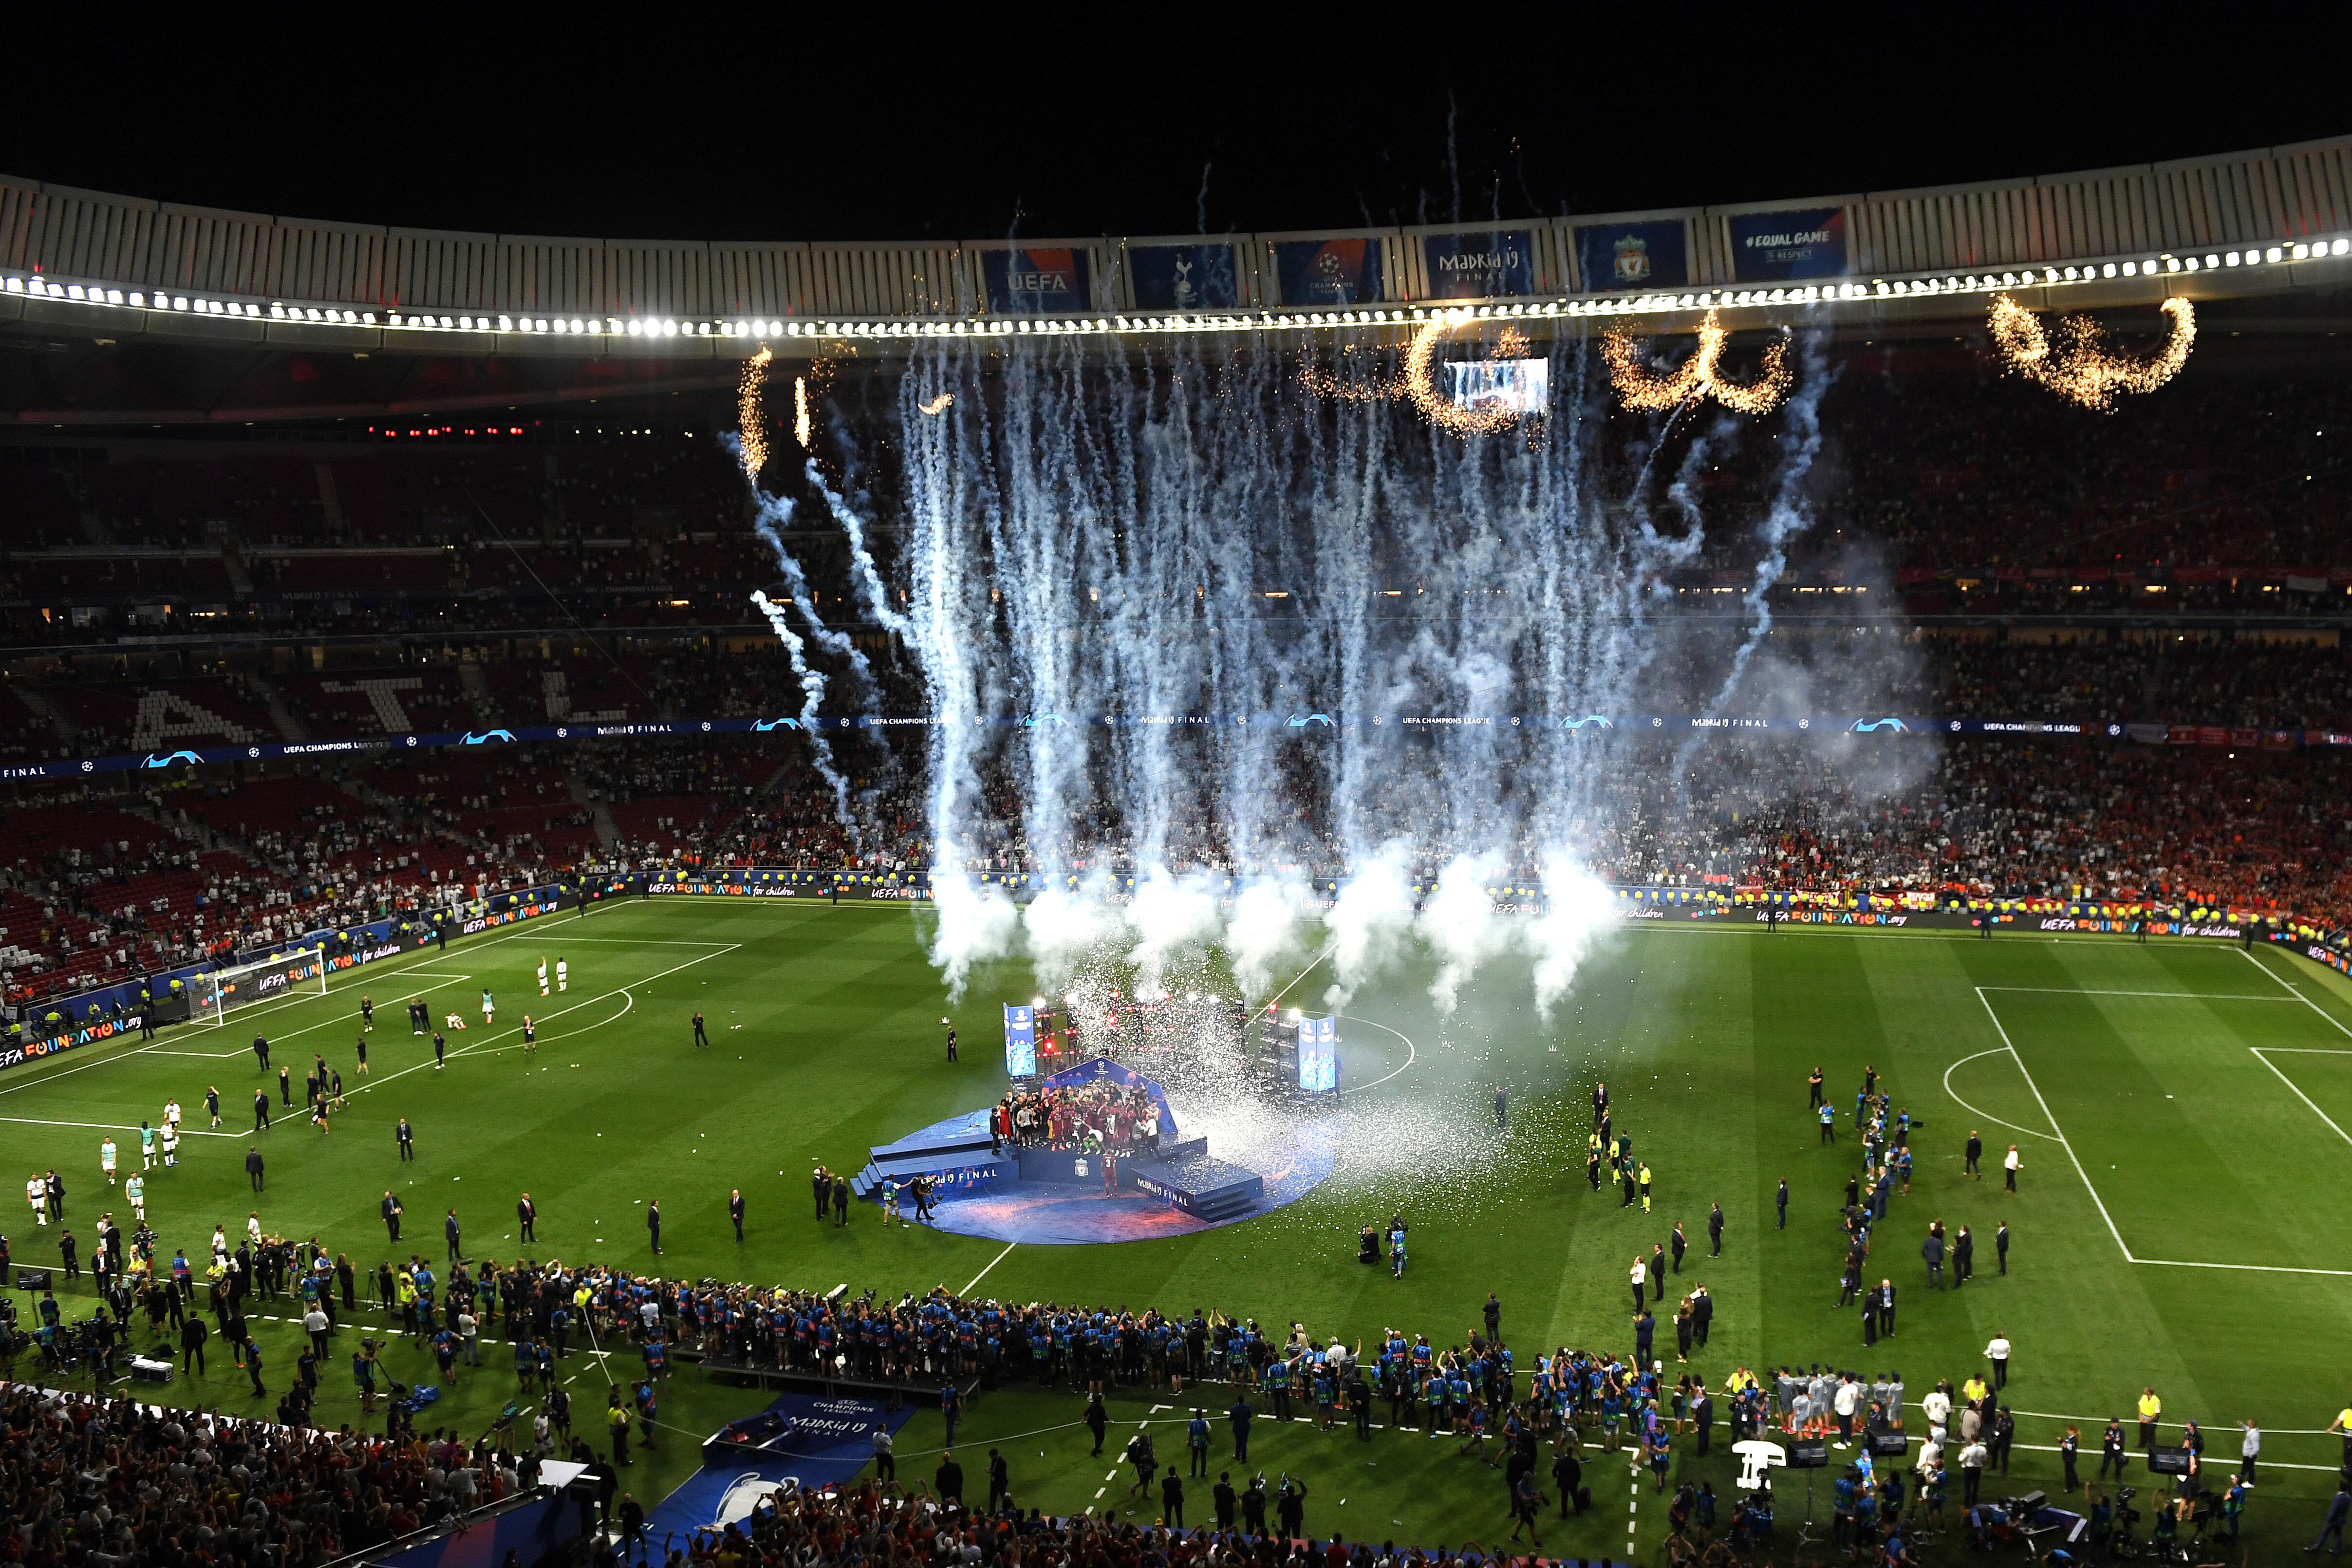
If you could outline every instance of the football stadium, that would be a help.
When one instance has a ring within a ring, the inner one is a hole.
[[[2352,139],[2031,179],[1573,216],[1166,236],[643,243],[316,222],[0,178],[0,1148],[29,1205],[0,1228],[7,1546],[25,1563],[1232,1563],[2274,1562],[2341,1544],[2352,1479]]]

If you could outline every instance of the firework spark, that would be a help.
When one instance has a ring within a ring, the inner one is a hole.
[[[1992,302],[1988,323],[2006,371],[2032,381],[2094,412],[2112,412],[2119,394],[2147,394],[2166,384],[2183,368],[2193,346],[2196,328],[2193,305],[2184,298],[2167,299],[2159,308],[2171,321],[2166,340],[2153,357],[2125,357],[2105,351],[2100,325],[2087,315],[2059,317],[2054,334],[2045,333],[2041,321],[2008,295],[2000,295]]]
[[[1720,375],[1720,358],[1729,334],[1711,310],[1698,327],[1699,348],[1673,375],[1661,375],[1643,358],[1641,342],[1621,329],[1613,329],[1603,336],[1601,350],[1612,384],[1628,407],[1646,411],[1664,411],[1709,395],[1734,411],[1757,416],[1772,410],[1788,393],[1792,378],[1783,342],[1767,346],[1759,375],[1746,384],[1728,381]]]
[[[1496,405],[1465,408],[1436,387],[1432,377],[1439,344],[1447,331],[1472,317],[1458,310],[1441,313],[1419,325],[1409,342],[1402,374],[1395,378],[1346,379],[1317,363],[1302,364],[1297,377],[1302,388],[1317,395],[1344,402],[1366,403],[1402,397],[1433,424],[1457,435],[1494,434],[1520,422],[1521,411]],[[1529,345],[1526,335],[1507,328],[1489,358],[1500,362],[1524,357]]]
[[[953,404],[954,399],[952,392],[941,392],[932,399],[918,404],[919,411],[927,416],[939,416]]]
[[[1496,433],[1518,423],[1518,411],[1499,405],[1465,407],[1436,389],[1430,375],[1439,342],[1446,330],[1466,318],[1466,312],[1457,310],[1424,323],[1415,333],[1405,356],[1402,390],[1425,418],[1444,430],[1459,435],[1480,435]]]
[[[805,450],[811,447],[812,425],[805,377],[796,377],[794,384],[795,419],[794,433],[797,443]]]
[[[768,456],[763,400],[766,369],[772,357],[771,349],[763,345],[744,365],[739,386],[738,409],[740,443],[739,458],[748,479],[755,485]]]

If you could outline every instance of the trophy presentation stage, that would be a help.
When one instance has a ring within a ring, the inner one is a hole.
[[[1100,1086],[1146,1097],[1161,1116],[1159,1146],[1110,1150],[1114,1186],[1106,1190],[1102,1150],[995,1142],[990,1132],[992,1106],[960,1114],[869,1151],[869,1162],[851,1183],[854,1194],[878,1203],[886,1178],[901,1183],[900,1213],[911,1222],[916,1210],[904,1184],[919,1174],[937,1182],[933,1221],[940,1229],[997,1239],[1039,1244],[1081,1244],[1184,1234],[1231,1223],[1293,1203],[1330,1173],[1338,1144],[1328,1103],[1291,1120],[1245,1165],[1213,1153],[1207,1135],[1184,1136],[1159,1083],[1106,1057],[1096,1057],[1065,1071],[1015,1084],[1016,1092],[1085,1089]]]

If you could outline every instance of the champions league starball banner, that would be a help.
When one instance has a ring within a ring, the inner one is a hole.
[[[1335,1092],[1338,1079],[1336,1016],[1307,1016],[1300,1021],[1297,1047],[1298,1088],[1307,1092]]]
[[[1274,247],[1282,304],[1289,306],[1350,306],[1379,301],[1383,289],[1381,242],[1373,237],[1349,238],[1276,242]]]
[[[1581,290],[1588,292],[1662,290],[1684,288],[1689,284],[1685,228],[1681,219],[1577,226],[1573,233]]]
[[[1226,243],[1207,245],[1133,247],[1127,252],[1127,265],[1136,309],[1145,310],[1223,310],[1237,306],[1239,298],[1234,247]]]
[[[1005,1060],[1008,1077],[1017,1079],[1034,1076],[1036,1070],[1035,1016],[1033,1006],[1006,1005],[1004,1010]]]
[[[1771,282],[1809,278],[1842,277],[1848,270],[1844,210],[1832,207],[1817,209],[1791,209],[1734,215],[1727,219],[1736,279],[1741,282]]]
[[[992,250],[981,255],[990,311],[1000,314],[1079,313],[1093,309],[1087,255],[1075,248]]]
[[[1526,230],[1498,230],[1490,232],[1425,236],[1423,240],[1429,299],[1485,299],[1533,294],[1532,234]]]

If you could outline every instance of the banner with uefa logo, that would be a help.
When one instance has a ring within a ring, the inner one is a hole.
[[[1087,256],[1074,248],[1018,248],[983,251],[982,258],[989,310],[996,314],[1056,314],[1083,312],[1092,308]]]

